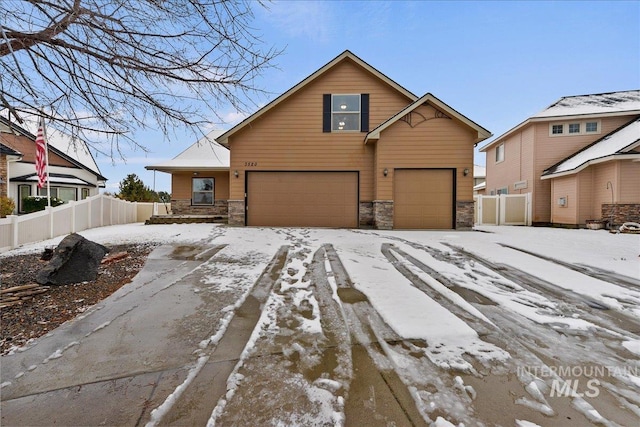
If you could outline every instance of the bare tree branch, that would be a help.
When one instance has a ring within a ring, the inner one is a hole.
[[[131,135],[137,129],[158,129],[169,135],[174,129],[189,127],[194,130],[215,118],[222,123],[221,108],[231,108],[245,113],[254,105],[251,100],[266,91],[255,86],[255,79],[271,66],[281,51],[265,45],[250,24],[253,19],[252,6],[263,4],[245,0],[1,0],[0,8],[2,36],[0,40],[0,106],[17,114],[31,112],[44,106],[47,116],[62,130],[89,141],[87,134],[101,133],[110,137],[111,148],[93,147],[105,153],[120,153],[119,143],[123,139],[146,151]]]

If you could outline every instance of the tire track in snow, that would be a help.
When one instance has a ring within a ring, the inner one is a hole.
[[[160,406],[151,411],[147,427],[155,426],[161,423],[165,425],[205,425],[218,401],[227,391],[227,384],[245,349],[251,345],[251,337],[262,313],[261,309],[274,284],[278,280],[286,258],[288,247],[282,246],[262,273],[242,305],[235,310],[224,326],[224,332],[212,338],[214,347],[209,353],[202,351],[195,365],[191,368],[187,377],[165,400]]]
[[[562,358],[565,354],[575,356],[577,345],[589,349],[582,354],[588,358],[581,363],[597,364],[601,360],[588,357],[593,354],[593,348],[599,344],[597,339],[592,341],[592,346],[584,342],[585,336],[581,337],[579,342],[572,341],[570,335],[563,341],[559,341],[553,349],[543,342],[549,342],[547,331],[540,325],[526,321],[516,313],[512,314],[496,306],[480,303],[467,292],[460,293],[501,328],[487,334],[485,338],[507,349],[516,360],[506,365],[510,372],[518,371],[518,361],[521,366],[536,367],[551,372],[550,367],[557,368],[563,366],[575,365],[575,359]],[[550,406],[538,389],[541,384],[540,378],[531,378],[531,375],[518,375],[522,386],[534,401],[529,398],[520,397],[517,402],[522,405],[529,406],[552,415],[554,406],[559,416],[572,416],[575,408],[589,419],[608,425],[617,425],[601,416],[581,397],[574,398],[573,407],[567,407],[566,402],[556,399],[548,399],[554,404]],[[383,252],[396,268],[419,288],[432,297],[438,290],[429,288],[434,284],[426,283],[406,265],[389,252],[394,251],[413,265],[439,281],[449,289],[461,289],[452,280],[403,251],[390,245],[383,245]],[[610,418],[617,419],[623,423],[634,417],[629,412],[634,413],[640,397],[631,395],[624,389],[630,385],[615,381],[618,387],[610,383],[604,384],[611,395],[592,402]],[[453,312],[465,319],[479,332],[487,328],[486,323],[469,317],[458,304],[440,296],[438,301]],[[620,416],[615,410],[619,403],[629,409],[625,416]],[[547,391],[553,380],[565,381],[557,375],[552,375],[547,381]],[[436,250],[432,248],[419,248],[430,254]],[[599,345],[600,350],[607,352],[606,346]],[[621,364],[625,360],[618,357],[616,363]],[[487,377],[494,383],[496,378]],[[473,378],[467,380],[473,383]]]

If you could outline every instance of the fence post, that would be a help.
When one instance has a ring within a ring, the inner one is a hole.
[[[87,216],[88,214],[87,223],[88,229],[91,229],[92,227],[92,201],[90,197],[86,198],[88,199],[85,199],[87,203]]]
[[[18,222],[19,216],[17,215],[9,215],[7,216],[11,221],[11,249],[18,247],[19,241],[19,227]]]
[[[100,219],[99,221],[101,228],[104,224],[104,195],[101,195],[100,198]]]
[[[49,238],[51,238],[55,237],[54,234],[54,221],[53,208],[49,206],[45,207],[45,209],[46,213],[47,211],[49,222]]]
[[[77,228],[76,223],[76,202],[74,201],[70,201],[68,202],[71,207],[71,233],[75,233]]]
[[[133,203],[133,213],[132,218],[133,216],[133,221],[130,222],[138,222],[137,214],[138,212],[138,202],[136,201],[134,202]]]

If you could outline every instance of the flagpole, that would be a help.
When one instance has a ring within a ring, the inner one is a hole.
[[[49,171],[48,152],[48,140],[45,123],[44,118],[44,114],[41,117],[41,124],[43,131],[44,140],[45,146],[45,162],[46,166],[47,186],[47,206],[51,208],[50,183]]]

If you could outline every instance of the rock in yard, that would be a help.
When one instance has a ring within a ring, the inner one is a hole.
[[[52,259],[43,269],[39,271],[36,277],[36,281],[41,284],[61,285],[95,280],[97,276],[99,267],[102,259],[109,249],[104,246],[88,240],[76,233],[72,233],[63,239],[54,251]]]

